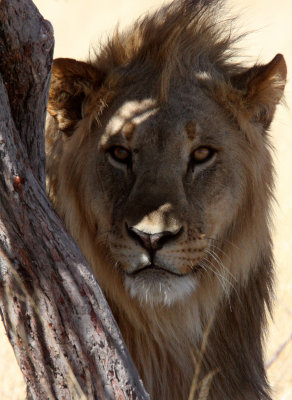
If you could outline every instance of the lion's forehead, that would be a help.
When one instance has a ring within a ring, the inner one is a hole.
[[[133,126],[138,126],[147,120],[158,112],[158,109],[155,102],[152,98],[146,98],[142,100],[131,100],[125,101],[119,106],[117,110],[110,118],[104,131],[101,141],[102,145],[106,143],[110,138],[111,136],[119,134],[126,130],[130,121]]]
[[[195,142],[199,143],[201,139],[204,140],[206,136],[211,137],[217,142],[225,142],[224,132],[228,131],[231,127],[222,114],[217,105],[211,100],[197,87],[196,90],[192,90],[185,96],[181,95],[178,102],[176,92],[171,93],[167,101],[163,103],[159,103],[155,97],[147,96],[141,99],[132,99],[133,94],[123,97],[117,99],[116,104],[111,105],[109,109],[109,117],[104,127],[100,143],[102,146],[106,144],[115,137],[118,139],[120,137],[131,145],[135,142],[144,146],[150,141],[152,145],[156,143],[160,146],[169,147],[171,140],[176,147]]]

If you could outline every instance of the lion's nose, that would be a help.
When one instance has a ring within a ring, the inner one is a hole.
[[[174,231],[166,231],[155,233],[147,233],[140,230],[134,227],[130,227],[126,226],[129,236],[140,243],[141,246],[151,253],[155,252],[163,247],[165,243],[173,239],[176,239],[182,232],[183,228],[180,228]]]

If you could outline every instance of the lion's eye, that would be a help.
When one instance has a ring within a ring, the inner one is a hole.
[[[110,156],[111,154],[112,158],[118,162],[128,164],[131,162],[131,152],[125,148],[121,146],[114,146],[109,149]]]
[[[206,162],[207,161],[210,159],[211,159],[215,152],[214,150],[208,147],[200,147],[198,148],[192,152],[191,157],[192,155],[192,161],[197,164]]]

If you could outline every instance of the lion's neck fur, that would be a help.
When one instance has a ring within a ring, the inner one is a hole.
[[[186,398],[190,387],[190,383],[193,377],[193,364],[191,356],[194,345],[190,336],[190,329],[187,331],[184,326],[188,324],[190,317],[191,309],[184,313],[186,320],[182,318],[171,321],[163,314],[163,309],[160,316],[154,311],[153,319],[148,312],[145,318],[145,323],[142,328],[138,317],[136,321],[130,320],[127,313],[119,311],[115,312],[115,306],[112,306],[127,345],[147,389],[153,399],[177,399]]]

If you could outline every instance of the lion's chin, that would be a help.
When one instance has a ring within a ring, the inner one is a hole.
[[[151,306],[159,305],[168,306],[181,301],[197,289],[198,282],[198,278],[191,275],[176,275],[168,272],[162,269],[146,268],[137,273],[133,274],[125,274],[124,282],[126,290],[128,291],[131,297],[137,299],[141,303],[147,304]]]

